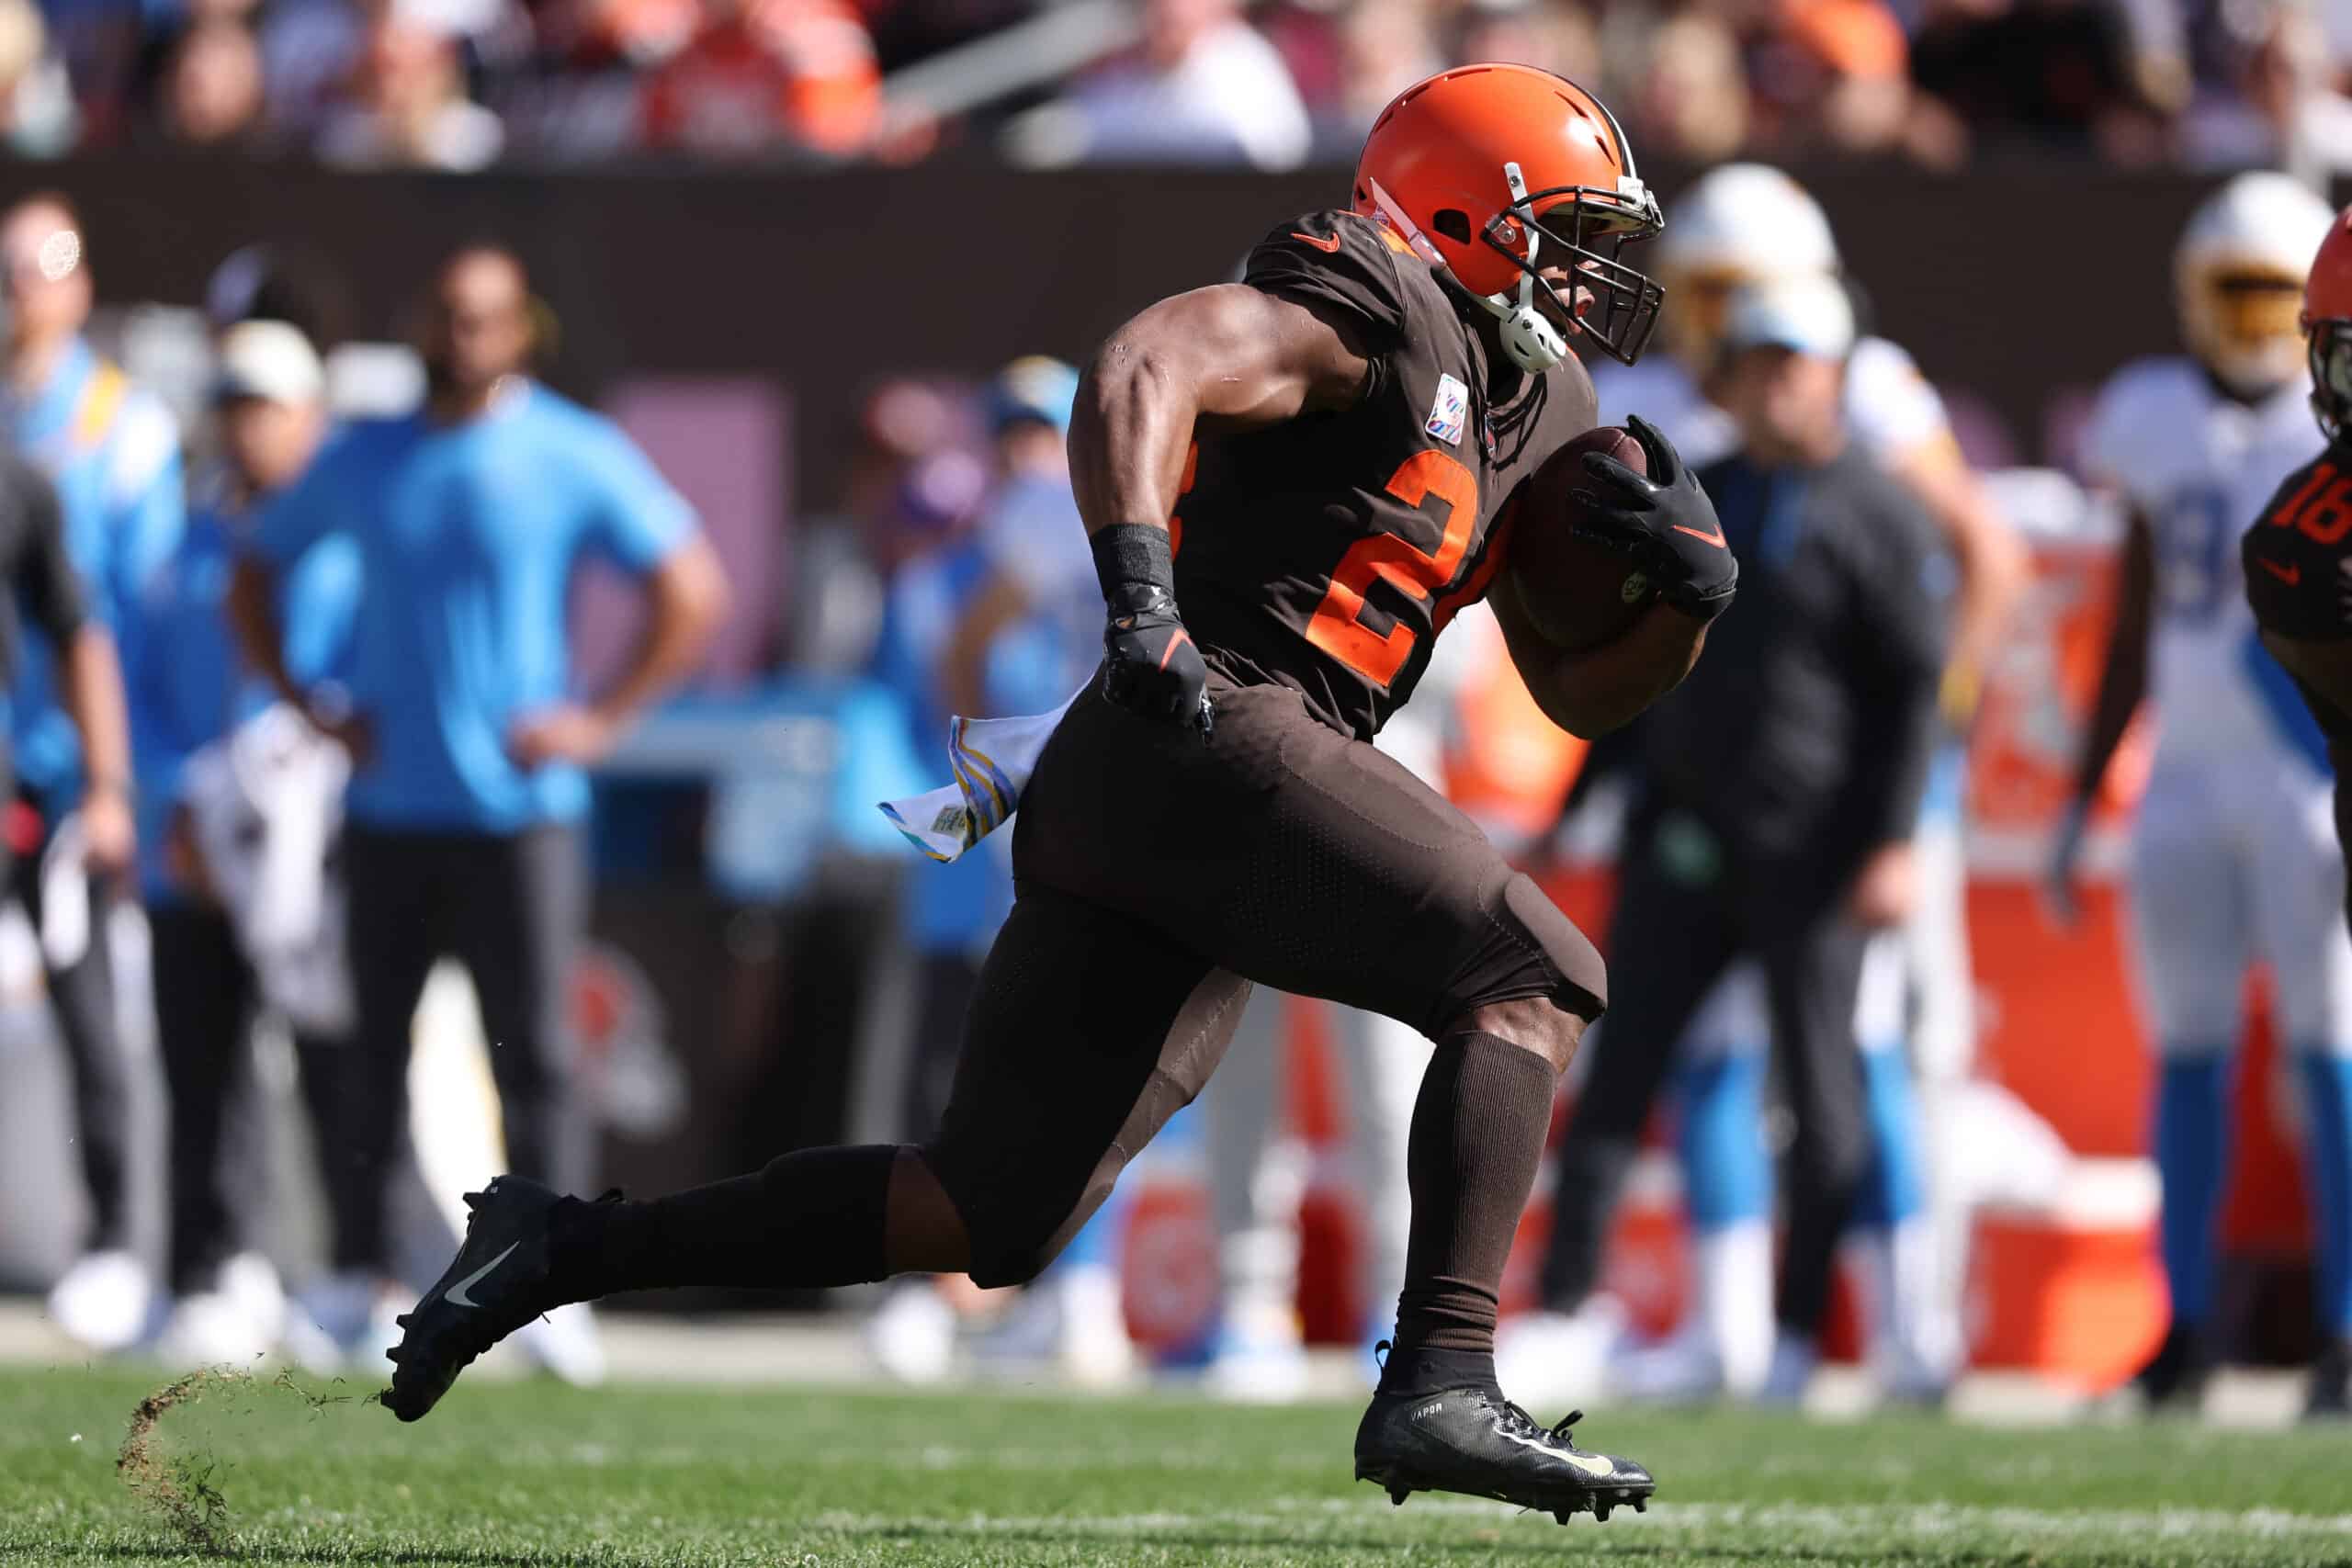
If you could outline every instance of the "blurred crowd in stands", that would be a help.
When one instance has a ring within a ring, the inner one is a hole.
[[[1885,155],[1939,169],[2019,150],[2125,165],[2284,166],[2317,180],[2352,167],[2352,9],[2344,0],[1283,0],[1250,6],[1234,0],[0,0],[0,110],[8,148],[36,157],[90,148],[183,146],[317,158],[343,165],[473,170],[502,163],[542,166],[627,156],[909,161],[963,147],[1041,165],[1096,160],[1289,167],[1317,157],[1345,161],[1381,105],[1401,86],[1451,62],[1510,59],[1562,72],[1621,105],[1644,157],[1709,163],[1735,156]],[[899,91],[892,73],[921,64],[926,90]]]

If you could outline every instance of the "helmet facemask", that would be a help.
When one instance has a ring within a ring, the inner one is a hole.
[[[1503,311],[1541,310],[1555,328],[1574,328],[1627,366],[1637,361],[1657,322],[1664,298],[1662,286],[1621,258],[1624,245],[1654,237],[1664,226],[1655,199],[1635,177],[1625,176],[1615,192],[1576,185],[1527,192],[1516,164],[1504,166],[1512,202],[1487,223],[1479,239],[1510,260],[1521,275],[1517,296],[1493,295],[1489,306]],[[1557,268],[1569,273],[1570,302],[1564,304],[1542,273]]]
[[[1431,221],[1444,238],[1457,244],[1482,243],[1506,258],[1521,276],[1516,291],[1471,296],[1501,322],[1504,348],[1523,369],[1540,373],[1561,363],[1571,333],[1587,335],[1621,362],[1631,365],[1638,358],[1657,323],[1664,295],[1662,286],[1620,258],[1624,244],[1652,237],[1664,226],[1655,199],[1635,177],[1625,176],[1615,193],[1589,186],[1562,186],[1529,193],[1518,164],[1507,162],[1502,169],[1512,198],[1474,238],[1466,213],[1456,208],[1439,211]],[[1363,182],[1374,206],[1423,259],[1454,278],[1453,265],[1375,177]],[[1566,301],[1542,274],[1548,269],[1568,274]]]
[[[2308,354],[2312,384],[2311,401],[2319,424],[2331,442],[2343,440],[2352,434],[2352,320],[2329,319],[2310,324]]]

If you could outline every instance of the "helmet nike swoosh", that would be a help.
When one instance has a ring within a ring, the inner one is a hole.
[[[447,1292],[444,1299],[451,1303],[469,1308],[479,1308],[481,1304],[471,1298],[468,1292],[505,1260],[519,1247],[519,1241],[511,1244],[495,1258],[462,1280]]]

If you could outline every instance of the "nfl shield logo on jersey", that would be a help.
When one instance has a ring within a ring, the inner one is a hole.
[[[1428,434],[1451,445],[1458,446],[1465,425],[1468,409],[1467,391],[1464,383],[1449,374],[1442,374],[1431,411],[1425,425]]]

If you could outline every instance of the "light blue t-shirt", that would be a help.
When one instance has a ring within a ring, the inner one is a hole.
[[[43,385],[29,398],[0,397],[0,431],[52,480],[59,491],[68,556],[86,585],[94,615],[112,631],[126,666],[137,657],[134,606],[150,579],[177,550],[185,523],[184,478],[177,425],[163,405],[77,339],[62,352]],[[55,651],[38,635],[24,637],[14,681],[11,736],[17,777],[35,791],[68,799],[81,788],[80,740],[56,694]]]
[[[354,705],[372,724],[375,757],[354,774],[346,803],[351,819],[378,828],[503,833],[582,817],[590,800],[585,774],[567,764],[523,772],[506,749],[514,720],[571,698],[567,602],[575,566],[593,553],[642,576],[686,541],[697,525],[691,509],[615,424],[533,383],[490,413],[463,424],[440,425],[423,414],[355,423],[331,441],[301,479],[266,510],[254,539],[257,553],[283,568],[329,532],[346,531],[357,544],[364,583],[354,629],[349,689]]]

